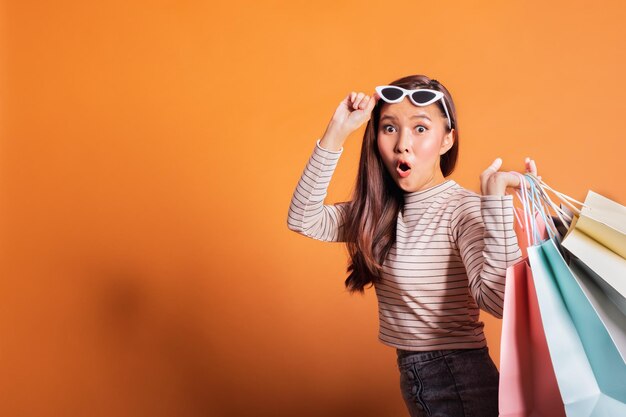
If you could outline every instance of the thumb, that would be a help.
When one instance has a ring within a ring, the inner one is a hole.
[[[494,172],[497,172],[502,165],[502,159],[498,157],[492,163],[487,169],[488,170],[493,169]]]

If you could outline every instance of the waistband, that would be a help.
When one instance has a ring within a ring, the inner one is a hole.
[[[486,346],[480,348],[462,349],[435,350],[429,351],[412,351],[400,349],[396,349],[398,365],[403,365],[424,362],[437,358],[464,351],[475,350],[484,350],[488,351],[488,347]]]

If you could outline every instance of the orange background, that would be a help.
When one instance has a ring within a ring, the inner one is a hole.
[[[498,155],[504,159],[503,169],[522,171],[524,156],[533,157],[545,182],[581,201],[589,188],[622,203],[626,202],[623,122],[626,64],[624,47],[626,14],[622,2],[460,2],[265,1],[177,1],[42,2],[3,1],[1,29],[0,266],[0,416],[405,416],[393,349],[379,343],[375,293],[351,297],[342,287],[348,258],[343,244],[324,244],[290,232],[285,225],[290,198],[309,155],[340,100],[350,91],[367,91],[405,75],[422,73],[442,81],[455,97],[460,133],[460,161],[453,179],[478,193],[478,176]],[[349,138],[329,191],[328,203],[349,199],[356,174],[362,129]],[[500,321],[485,317],[493,359],[498,360]]]

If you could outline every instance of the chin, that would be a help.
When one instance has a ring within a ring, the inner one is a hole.
[[[406,192],[410,192],[410,188],[412,187],[406,183],[404,183],[400,180],[396,180],[396,183],[398,187],[402,190]]]

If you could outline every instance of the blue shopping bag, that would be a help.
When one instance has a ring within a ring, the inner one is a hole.
[[[532,271],[544,330],[559,387],[568,417],[626,416],[626,365],[609,334],[566,263],[559,249],[560,244],[552,237],[539,244],[528,248],[528,256]]]
[[[572,255],[567,262],[578,283],[591,303],[598,316],[604,325],[613,341],[621,356],[622,360],[626,361],[626,315],[623,308],[621,309],[615,304],[613,299],[607,294],[606,287],[598,284],[604,281],[590,268],[579,259]]]

